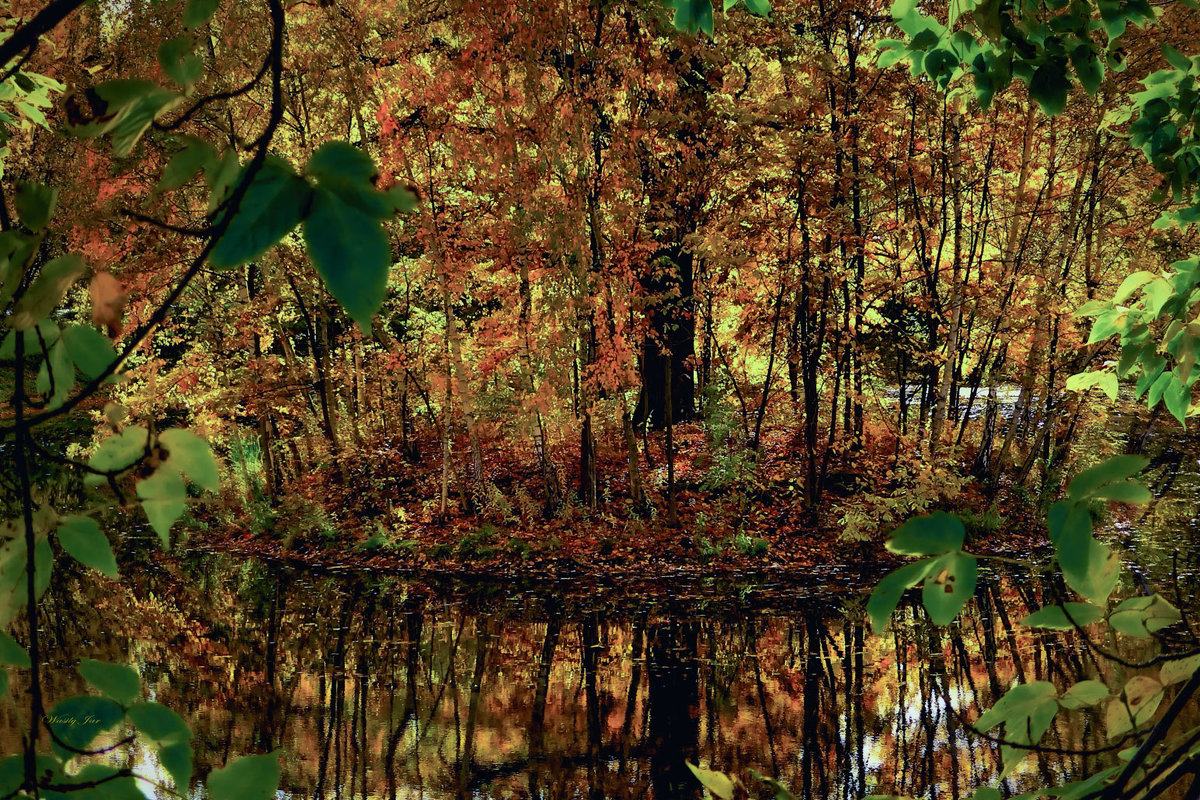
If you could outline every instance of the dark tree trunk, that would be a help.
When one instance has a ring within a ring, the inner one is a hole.
[[[642,387],[634,418],[635,425],[648,424],[658,430],[666,425],[668,396],[671,404],[670,415],[674,423],[695,418],[695,388],[694,377],[695,345],[694,256],[679,244],[663,250],[643,280],[643,287],[650,299],[649,318],[650,330],[645,340],[642,363]],[[672,384],[668,393],[665,383],[667,375],[671,376]]]
[[[682,800],[699,797],[701,786],[688,769],[685,762],[697,763],[699,748],[700,700],[699,691],[698,630],[696,622],[673,622],[656,627],[650,634],[648,666],[649,735],[647,744],[650,757],[651,778],[655,797]]]

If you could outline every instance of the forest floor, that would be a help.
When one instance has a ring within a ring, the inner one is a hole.
[[[678,527],[666,524],[665,461],[651,439],[652,462],[641,470],[652,509],[637,514],[629,500],[623,452],[601,455],[601,501],[595,509],[583,509],[575,498],[577,486],[565,483],[567,500],[552,514],[543,513],[540,475],[531,454],[489,448],[484,472],[497,477],[484,482],[475,514],[462,513],[461,495],[453,489],[448,514],[440,516],[440,475],[432,457],[410,461],[396,442],[380,443],[341,466],[332,465],[300,478],[277,503],[230,497],[214,518],[201,518],[190,535],[192,546],[323,568],[365,568],[402,575],[555,582],[598,577],[615,584],[705,579],[732,580],[747,576],[783,583],[845,586],[868,581],[903,561],[886,552],[881,544],[889,531],[912,514],[941,508],[962,512],[968,527],[968,548],[979,554],[1022,555],[1045,545],[1044,527],[1036,522],[1030,503],[1002,488],[997,497],[987,498],[976,483],[956,477],[925,475],[905,464],[894,446],[869,448],[853,457],[853,469],[830,467],[834,485],[815,515],[804,508],[801,456],[783,436],[767,437],[756,466],[736,451],[713,456],[699,426],[679,426],[676,465]],[[422,452],[436,453],[436,442],[426,442]]]

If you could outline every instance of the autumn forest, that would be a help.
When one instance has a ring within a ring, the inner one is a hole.
[[[276,506],[292,497],[319,503],[344,486],[362,516],[428,524],[462,516],[530,522],[574,506],[576,514],[693,525],[697,506],[724,526],[747,511],[712,499],[730,489],[779,495],[781,521],[761,509],[733,525],[754,536],[783,525],[793,534],[849,516],[864,537],[926,505],[955,502],[969,483],[990,495],[1004,482],[1033,487],[1058,479],[1080,429],[1097,421],[1085,395],[1065,390],[1065,379],[1113,355],[1091,345],[1073,311],[1108,293],[1134,268],[1166,264],[1188,251],[1185,235],[1147,235],[1161,208],[1149,197],[1156,176],[1113,123],[1117,86],[1070,98],[1066,114],[1048,119],[1019,91],[999,98],[983,113],[968,90],[941,87],[876,62],[876,44],[897,34],[888,8],[857,4],[776,9],[768,20],[732,10],[717,39],[671,35],[659,6],[300,4],[289,11],[283,116],[271,151],[301,162],[331,138],[348,141],[378,159],[377,186],[410,186],[418,205],[386,229],[393,262],[380,314],[357,321],[320,290],[297,235],[241,268],[198,275],[153,343],[131,354],[131,381],[114,391],[135,415],[184,420],[235,457],[247,495]],[[197,241],[206,206],[189,187],[198,163],[189,134],[234,144],[253,135],[265,118],[264,98],[254,90],[171,121],[138,145],[142,170],[126,174],[125,159],[33,129],[8,171],[27,177],[76,176],[59,198],[63,246],[83,249],[92,269],[115,277],[131,302],[115,325],[135,328],[156,308]],[[55,32],[46,72],[67,86],[86,86],[111,71],[151,77],[160,72],[148,40],[174,23],[164,4],[134,3],[127,9],[92,7]],[[256,8],[223,20],[225,46],[208,54],[205,79],[216,93],[235,91],[260,72],[267,40]],[[1144,36],[1128,62],[1159,60],[1158,42]],[[1155,31],[1186,40],[1191,22]],[[68,102],[61,114],[90,112]]]
[[[1200,445],[1193,432],[1200,232],[1200,15],[1189,0],[796,0],[529,0],[525,3],[347,0],[12,0],[0,4],[0,560],[0,736],[0,797],[274,797],[282,779],[288,797],[900,797],[1037,797],[1060,781],[1067,798],[1197,797],[1198,638],[1188,615],[1199,573]]]

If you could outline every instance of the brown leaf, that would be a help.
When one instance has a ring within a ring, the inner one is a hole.
[[[107,272],[96,272],[91,280],[89,291],[93,307],[92,318],[95,325],[107,328],[109,338],[115,338],[121,331],[123,314],[127,299],[127,295],[120,281]]]

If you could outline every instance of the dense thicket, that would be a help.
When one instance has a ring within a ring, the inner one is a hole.
[[[114,390],[139,416],[184,420],[219,446],[268,498],[279,499],[314,472],[349,479],[355,462],[401,452],[429,478],[415,492],[427,515],[525,505],[553,510],[573,496],[588,506],[613,500],[674,515],[676,452],[683,441],[693,467],[745,475],[767,462],[818,508],[823,488],[886,458],[892,472],[879,488],[907,492],[923,480],[930,500],[956,490],[960,471],[993,488],[1003,474],[1031,484],[1056,475],[1087,405],[1064,388],[1066,378],[1110,357],[1070,316],[1085,300],[1106,296],[1133,267],[1159,268],[1189,251],[1191,233],[1151,232],[1153,173],[1127,141],[1117,111],[1131,88],[1110,72],[1096,97],[1072,93],[1066,115],[1048,119],[1018,87],[981,109],[971,91],[877,65],[876,42],[899,35],[886,6],[821,0],[784,5],[750,25],[743,8],[717,20],[717,41],[677,33],[658,2],[480,4],[437,2],[299,4],[288,9],[284,121],[272,147],[300,164],[324,141],[347,138],[384,165],[377,185],[406,184],[420,194],[420,209],[389,226],[394,261],[384,310],[367,331],[359,329],[324,290],[304,256],[299,231],[243,268],[203,274],[180,299],[166,332],[141,351],[130,381]],[[200,241],[140,218],[150,214],[182,230],[203,223],[205,193],[154,187],[160,169],[193,133],[235,143],[262,127],[267,89],[258,87],[176,121],[159,122],[127,160],[36,128],[12,141],[5,168],[14,177],[62,184],[59,237],[118,278],[132,297],[127,328],[154,309]],[[110,75],[156,77],[155,43],[174,25],[167,5],[92,4],[51,34],[31,65],[77,90],[72,101],[49,112],[51,126],[62,124],[93,83]],[[267,37],[257,10],[230,6],[206,54],[205,92],[234,92],[259,72]],[[1171,9],[1171,20],[1129,44],[1125,58],[1139,77],[1159,58],[1158,39],[1187,41],[1196,25],[1184,9]]]

